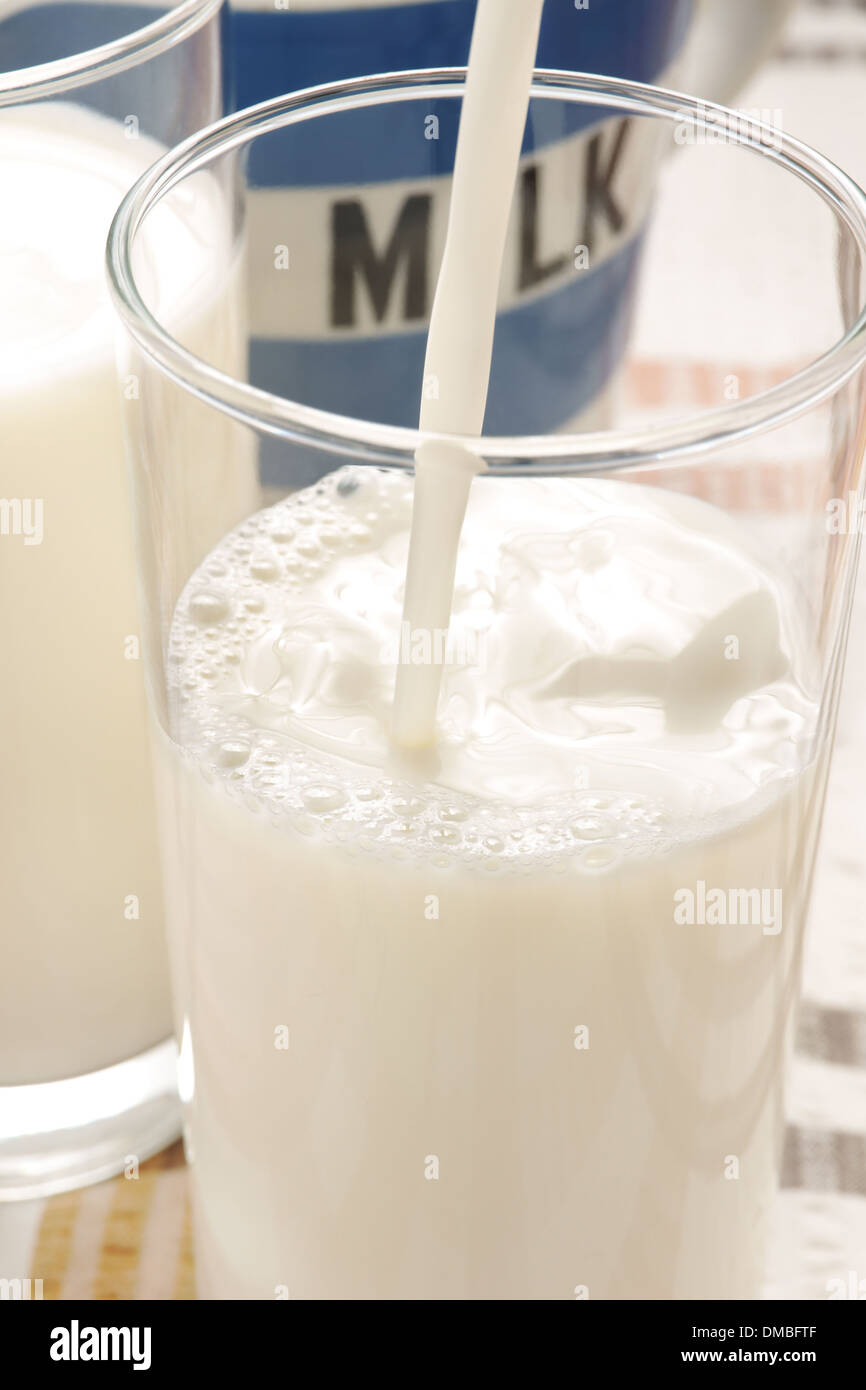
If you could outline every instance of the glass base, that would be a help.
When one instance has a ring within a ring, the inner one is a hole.
[[[179,1138],[182,1122],[176,1075],[177,1050],[173,1040],[167,1040],[142,1054],[97,1072],[65,1080],[34,1085],[0,1086],[0,1202],[39,1198],[104,1180],[122,1171],[133,1160],[141,1161]]]

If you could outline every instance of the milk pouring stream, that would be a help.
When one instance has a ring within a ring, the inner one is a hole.
[[[527,110],[543,0],[526,0],[522,7],[503,10],[492,0],[479,0],[461,118],[446,241],[431,317],[424,368],[419,428],[431,432],[478,435],[482,430],[488,393],[497,301],[509,214]],[[443,630],[448,628],[453,580],[462,520],[472,479],[484,461],[453,444],[431,441],[417,449],[415,460],[415,502],[406,580],[403,621],[411,637],[414,629]],[[440,662],[399,664],[391,732],[400,746],[424,746],[434,738]]]

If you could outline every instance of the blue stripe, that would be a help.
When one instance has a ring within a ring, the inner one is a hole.
[[[604,387],[624,352],[642,236],[637,237],[596,269],[577,273],[570,284],[500,314],[497,323],[485,431],[490,434],[551,432],[588,405]],[[417,425],[427,330],[375,338],[304,341],[252,339],[249,379],[258,387],[324,409],[360,418],[411,427]],[[304,485],[336,466],[336,459],[318,450],[270,439],[263,444],[262,473],[264,483]]]
[[[467,59],[476,0],[439,0],[435,3],[317,12],[263,10],[232,12],[228,26],[230,109],[236,109],[309,85],[375,72],[464,63]],[[254,142],[249,153],[249,175],[252,186],[301,186],[355,184],[451,173],[459,113],[456,101],[363,110],[349,117],[320,119]],[[588,10],[575,10],[573,0],[545,0],[538,61],[544,66],[580,69],[643,80],[656,78],[680,49],[695,0],[592,0]],[[98,46],[149,24],[169,7],[72,3],[37,5],[0,20],[0,47],[3,69],[32,65]],[[171,140],[177,135],[170,101],[167,116],[154,108],[147,65],[83,90],[82,98],[100,112],[121,119],[131,111],[139,111],[148,134]],[[525,152],[546,146],[603,117],[603,111],[547,101],[535,104],[527,129]],[[421,116],[430,113],[440,117],[439,140],[424,140]]]
[[[311,13],[237,11],[232,15],[234,90],[235,109],[309,85],[375,72],[460,64],[467,60],[476,0],[440,0],[434,4],[409,4],[396,7]],[[257,141],[250,151],[249,178],[254,186],[308,186],[407,179],[451,172],[460,108],[455,100],[363,110],[346,117],[322,118]],[[591,0],[590,9],[577,11],[572,0],[546,0],[539,46],[539,65],[652,81],[679,52],[693,8],[693,0]],[[602,110],[547,101],[535,104],[524,144],[525,152],[545,146],[603,118]],[[436,114],[440,120],[439,141],[423,140],[422,114]]]

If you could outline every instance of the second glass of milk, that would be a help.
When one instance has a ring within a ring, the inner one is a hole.
[[[0,841],[3,911],[0,980],[0,1200],[32,1196],[102,1178],[171,1141],[180,1132],[157,832],[149,755],[140,628],[120,397],[144,407],[135,377],[117,386],[112,315],[104,271],[105,239],[117,204],[139,175],[173,144],[222,113],[219,0],[188,0],[176,7],[149,12],[117,2],[75,7],[74,24],[63,7],[21,7],[1,60],[19,59],[21,71],[0,70],[0,305],[0,532],[3,788]],[[197,350],[231,370],[245,351],[236,311],[229,207],[207,174],[176,207],[153,223],[148,266],[167,324]],[[188,537],[189,557],[201,559],[228,526],[245,514],[252,494],[241,463],[212,492],[203,529]],[[201,434],[188,450],[183,486],[195,486],[196,467],[206,457],[211,482],[219,471],[218,450]]]
[[[857,528],[829,524],[833,499],[857,503],[862,471],[862,306],[855,269],[866,247],[866,199],[831,164],[780,135],[730,122],[720,140],[697,102],[616,82],[558,76],[536,92],[529,115],[537,141],[629,114],[633,157],[669,148],[676,182],[695,191],[677,216],[681,236],[724,209],[734,181],[758,191],[748,233],[686,283],[677,257],[646,260],[648,294],[692,312],[708,397],[702,408],[678,402],[682,364],[672,341],[669,372],[631,367],[636,386],[614,433],[464,440],[488,465],[471,487],[448,632],[412,632],[401,622],[417,432],[316,409],[303,390],[315,376],[316,338],[286,358],[282,396],[261,390],[255,371],[231,377],[179,348],[142,274],[157,222],[203,171],[224,186],[238,148],[264,141],[290,164],[323,139],[393,127],[395,141],[429,140],[432,120],[453,120],[460,82],[431,73],[363,80],[238,116],[178,155],[168,180],[145,175],[119,211],[108,247],[114,294],[126,330],[120,370],[139,379],[149,410],[127,409],[145,623],[145,653],[193,1185],[199,1295],[218,1298],[404,1299],[755,1298],[783,1131],[785,1069],[856,560]],[[257,274],[270,261],[274,296],[304,323],[332,280],[337,191],[303,189],[278,246],[248,218],[246,247]],[[283,457],[283,477],[315,452],[327,474],[307,490],[271,489],[197,556],[190,552],[218,486],[185,488],[197,438],[225,441],[220,460]],[[397,205],[355,220],[359,239],[340,293],[363,297],[404,274],[436,276],[434,238],[402,262],[388,251]],[[397,750],[390,733],[397,664],[442,667],[436,741],[421,751]],[[763,394],[736,393],[748,321],[773,304],[772,335],[809,346]],[[799,296],[780,280],[774,210],[781,185],[813,228],[814,261]],[[580,142],[545,215],[550,255],[587,222]],[[568,264],[604,301],[608,256],[597,266],[583,245]],[[554,378],[562,368],[555,341],[523,339],[523,351]],[[496,325],[513,352],[522,321],[505,307]],[[522,254],[519,206],[505,259]]]

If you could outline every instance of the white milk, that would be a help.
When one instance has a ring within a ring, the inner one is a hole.
[[[161,150],[148,139],[126,140],[123,126],[73,105],[54,103],[0,114],[0,305],[0,495],[4,499],[0,540],[0,636],[5,674],[0,688],[3,770],[0,834],[3,898],[3,968],[0,972],[0,1084],[31,1083],[74,1075],[122,1060],[165,1038],[171,1029],[162,933],[161,889],[146,734],[132,542],[114,352],[114,323],[105,285],[104,246],[110,219],[124,191]],[[214,189],[201,178],[189,197],[154,215],[148,280],[157,307],[171,327],[231,365],[234,345],[227,232]],[[200,487],[205,467],[214,500],[201,534],[190,545],[186,574],[216,538],[254,503],[249,474],[210,457],[203,438],[185,485]]]
[[[781,1080],[823,766],[812,702],[795,677],[809,662],[775,579],[745,548],[735,522],[695,499],[612,481],[478,479],[472,490],[457,567],[454,616],[434,750],[395,756],[389,738],[413,482],[371,469],[346,470],[254,517],[221,542],[181,595],[171,635],[169,700],[175,744],[163,746],[163,792],[176,817],[178,857],[168,887],[185,964],[179,976],[194,1049],[187,1049],[200,1296],[383,1299],[665,1298],[755,1297],[781,1130]]]

